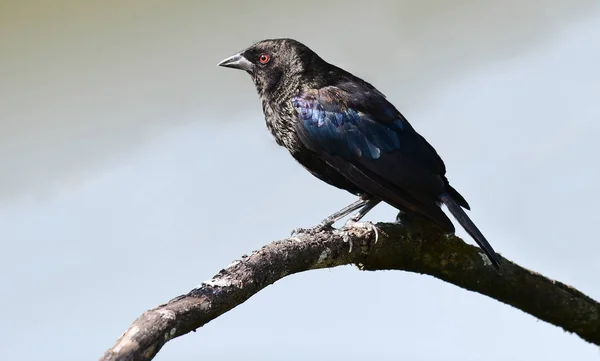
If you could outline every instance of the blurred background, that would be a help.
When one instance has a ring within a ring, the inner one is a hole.
[[[99,358],[140,313],[198,285],[233,260],[269,242],[286,237],[293,228],[312,225],[353,200],[353,196],[323,184],[295,163],[285,150],[277,146],[266,129],[261,108],[251,80],[245,73],[215,67],[217,62],[263,38],[292,37],[305,43],[327,60],[364,78],[382,90],[445,159],[450,181],[471,202],[473,218],[497,250],[506,257],[600,299],[600,243],[597,238],[600,137],[600,2],[593,0],[446,1],[442,0],[257,2],[243,1],[65,1],[0,0],[0,290],[0,358],[8,360],[91,360]],[[170,341],[156,360],[400,360],[599,360],[600,350],[576,337],[497,301],[458,288],[431,277],[399,272],[360,272],[352,266],[289,276],[192,334]],[[382,205],[366,218],[376,221],[394,220],[395,210]]]

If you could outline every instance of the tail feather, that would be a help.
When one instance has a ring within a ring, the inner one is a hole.
[[[455,202],[460,206],[468,210],[470,210],[470,206],[461,194],[449,184],[446,184],[446,188],[448,193]]]
[[[440,200],[447,206],[449,211],[456,219],[470,236],[476,241],[480,248],[484,251],[488,258],[495,267],[499,268],[500,264],[500,260],[498,256],[486,239],[476,226],[471,220],[461,207],[448,193],[445,193],[440,196]]]

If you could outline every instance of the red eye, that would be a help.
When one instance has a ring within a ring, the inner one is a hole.
[[[269,62],[270,60],[270,56],[267,54],[263,54],[259,56],[259,61],[261,64],[265,64]]]

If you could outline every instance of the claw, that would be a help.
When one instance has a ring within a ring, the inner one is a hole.
[[[347,229],[338,229],[340,230],[335,230],[335,232],[334,233],[340,236],[341,236],[343,241],[349,244],[349,253],[352,252],[353,247],[353,243],[351,238]]]
[[[349,253],[351,253],[353,248],[353,244],[352,240],[348,234],[349,233],[345,233],[345,236],[343,238],[344,242],[347,242],[349,245]]]
[[[370,231],[374,233],[375,239],[375,243],[377,243],[378,242],[379,234],[377,227],[371,222],[367,221],[361,222],[356,222],[351,219],[349,220],[348,220],[344,226],[344,228],[354,228],[365,229]]]
[[[303,228],[296,228],[294,229],[293,229],[290,235],[291,237],[296,238],[297,238],[296,236],[303,233],[306,233],[307,230]]]

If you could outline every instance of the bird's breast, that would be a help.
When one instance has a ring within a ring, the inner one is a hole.
[[[265,117],[266,125],[268,129],[274,137],[277,144],[286,148],[293,154],[299,150],[301,146],[301,144],[295,130],[295,126],[296,118],[295,111],[291,105],[273,105],[267,101],[263,101],[263,112]]]

